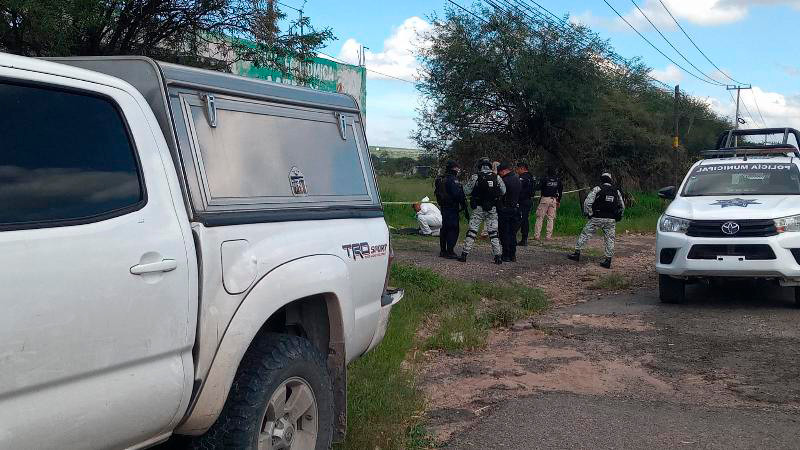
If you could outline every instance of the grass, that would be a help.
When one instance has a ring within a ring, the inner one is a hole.
[[[424,398],[418,389],[414,375],[414,365],[420,362],[415,349],[467,350],[483,346],[489,329],[497,325],[506,325],[545,308],[548,303],[542,291],[516,285],[498,286],[483,283],[467,283],[445,278],[430,270],[407,265],[397,264],[392,267],[391,285],[405,288],[406,296],[393,310],[386,336],[377,348],[348,367],[348,432],[346,442],[336,447],[342,449],[384,449],[429,448],[436,443],[425,431],[421,417],[424,407]],[[416,335],[422,323],[434,323],[436,327],[431,336],[421,343]],[[439,320],[425,320],[433,316]]]
[[[633,232],[655,232],[655,228],[658,217],[662,214],[666,206],[665,202],[654,193],[637,192],[633,194],[633,201],[627,206],[624,219],[617,226],[618,233]],[[382,200],[386,202],[405,201],[417,201],[427,195],[433,200],[433,179],[393,177],[386,176],[378,178]],[[553,234],[560,235],[578,235],[585,224],[586,220],[581,211],[577,193],[565,195],[558,211]],[[385,205],[384,211],[387,223],[395,228],[416,227],[416,221],[414,212],[410,205]],[[531,229],[535,221],[535,214],[530,214]],[[466,229],[466,222],[462,215],[462,229]]]
[[[596,290],[606,290],[610,291],[627,289],[630,285],[629,280],[622,275],[615,273],[611,273],[600,277],[589,286],[589,289]]]

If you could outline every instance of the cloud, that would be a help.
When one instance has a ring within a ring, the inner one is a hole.
[[[800,0],[663,0],[676,19],[683,23],[687,22],[702,26],[716,26],[739,22],[748,16],[751,7],[788,5],[800,9]],[[571,21],[589,26],[601,27],[615,31],[631,31],[629,27],[621,20],[612,14],[608,17],[596,16],[590,10],[569,18]],[[658,0],[637,0],[638,5],[655,25],[664,30],[678,29],[673,20]],[[632,6],[624,15],[625,19],[641,31],[648,31],[652,29],[642,13]]]
[[[664,83],[669,84],[676,84],[683,80],[684,76],[683,72],[679,68],[673,64],[670,64],[662,70],[652,69],[649,74],[654,78]]]
[[[779,68],[786,74],[793,77],[800,77],[800,68],[793,66],[786,65],[782,64],[778,64]]]
[[[383,74],[408,80],[416,79],[419,67],[416,55],[417,48],[427,45],[423,35],[432,29],[432,25],[428,22],[415,16],[407,19],[398,27],[393,30],[391,35],[384,41],[382,50],[369,49],[365,51],[365,62],[368,69],[368,77],[378,79],[391,79]],[[358,63],[358,57],[361,44],[358,40],[351,38],[344,42],[338,56],[341,59],[354,64]]]
[[[742,104],[740,114],[747,122],[744,128],[754,128],[763,126],[759,112],[759,108],[768,127],[789,127],[800,128],[800,95],[785,95],[778,93],[765,91],[757,86],[753,86],[752,90],[742,90],[741,99]],[[735,103],[728,97],[721,101],[714,98],[708,100],[714,110],[732,120],[735,114]],[[753,117],[748,116],[748,110]]]

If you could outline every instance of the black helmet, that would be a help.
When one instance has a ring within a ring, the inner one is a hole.
[[[601,182],[611,184],[613,183],[613,179],[610,173],[606,172],[604,172],[600,177]]]
[[[490,171],[492,168],[492,163],[489,158],[483,157],[485,158],[482,158],[478,161],[477,168],[479,171],[483,169],[483,167],[487,167]]]
[[[446,170],[449,171],[453,170],[454,169],[459,168],[459,164],[456,162],[452,160],[448,160],[446,163]]]

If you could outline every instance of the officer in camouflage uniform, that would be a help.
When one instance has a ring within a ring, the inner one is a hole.
[[[620,191],[613,184],[613,179],[609,173],[602,173],[601,178],[601,184],[593,189],[588,195],[584,203],[584,212],[589,218],[577,241],[574,253],[567,256],[570,260],[580,261],[581,250],[598,229],[602,230],[604,234],[605,260],[600,265],[605,268],[610,268],[614,251],[616,222],[622,219],[625,206]]]
[[[466,262],[467,256],[474,246],[474,242],[478,235],[478,231],[482,222],[486,222],[485,228],[489,236],[495,263],[502,264],[502,248],[499,241],[498,232],[498,226],[497,203],[501,196],[505,194],[506,188],[501,178],[492,171],[492,163],[486,157],[479,161],[477,174],[473,175],[464,187],[465,194],[470,196],[470,203],[473,210],[469,224],[469,229],[466,236],[459,261]]]

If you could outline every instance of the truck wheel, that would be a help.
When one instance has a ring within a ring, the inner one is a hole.
[[[332,385],[324,357],[308,340],[294,336],[268,333],[257,338],[245,354],[219,418],[209,431],[195,442],[195,448],[256,449],[268,449],[272,450],[289,449],[305,450],[330,448],[333,435],[334,407]]]
[[[794,286],[794,299],[795,301],[794,306],[798,308],[800,308],[800,286],[796,286],[795,288]]]
[[[661,302],[666,303],[683,303],[685,300],[685,281],[680,279],[673,278],[667,275],[663,275],[659,274],[659,293]]]

